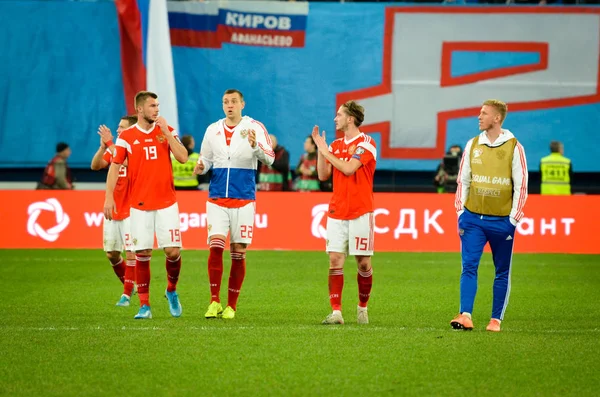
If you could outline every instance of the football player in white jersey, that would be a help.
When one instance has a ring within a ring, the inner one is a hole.
[[[239,90],[229,89],[223,94],[223,110],[226,117],[210,125],[206,130],[201,147],[200,156],[194,171],[197,174],[204,174],[212,168],[207,205],[209,255],[208,266],[211,300],[205,317],[231,319],[235,317],[237,302],[246,271],[245,257],[247,246],[251,243],[254,229],[257,160],[271,166],[275,157],[267,130],[262,123],[241,114],[245,104],[243,95]],[[220,301],[220,289],[223,271],[223,254],[228,234],[230,239],[230,248],[232,264],[229,280],[227,305],[224,311]]]

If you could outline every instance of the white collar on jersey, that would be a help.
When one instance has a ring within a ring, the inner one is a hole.
[[[346,145],[351,143],[352,142],[356,140],[360,137],[364,135],[363,133],[359,131],[359,134],[355,137],[348,141],[347,141],[345,137],[344,138],[344,142]]]
[[[150,129],[148,130],[143,129],[137,122],[135,125],[135,127],[143,133],[146,134],[150,134],[154,129],[156,125],[155,123],[152,123]]]

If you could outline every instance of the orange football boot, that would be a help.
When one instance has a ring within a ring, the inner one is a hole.
[[[501,330],[501,324],[499,320],[495,319],[492,318],[486,328],[487,331],[498,332],[502,331]]]
[[[450,323],[451,326],[455,329],[472,330],[473,328],[473,323],[471,319],[465,315],[461,314],[458,314]]]

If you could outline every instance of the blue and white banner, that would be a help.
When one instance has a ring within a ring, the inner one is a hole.
[[[207,48],[220,48],[223,43],[270,47],[304,47],[308,12],[308,2],[288,3],[265,1],[216,1],[203,3],[193,2],[169,2],[169,20],[172,44],[176,46]]]

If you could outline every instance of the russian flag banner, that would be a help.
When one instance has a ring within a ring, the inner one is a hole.
[[[179,46],[203,48],[220,48],[223,43],[243,45],[286,48],[287,47],[304,47],[309,7],[307,2],[237,1],[222,1],[209,2],[168,2],[170,31],[173,46]]]
[[[116,0],[117,9],[121,39],[121,56],[125,97],[128,113],[134,113],[135,109],[133,101],[135,95],[138,91],[145,90],[154,92],[159,96],[160,110],[161,114],[173,128],[178,129],[178,118],[176,92],[167,6],[166,0]]]

